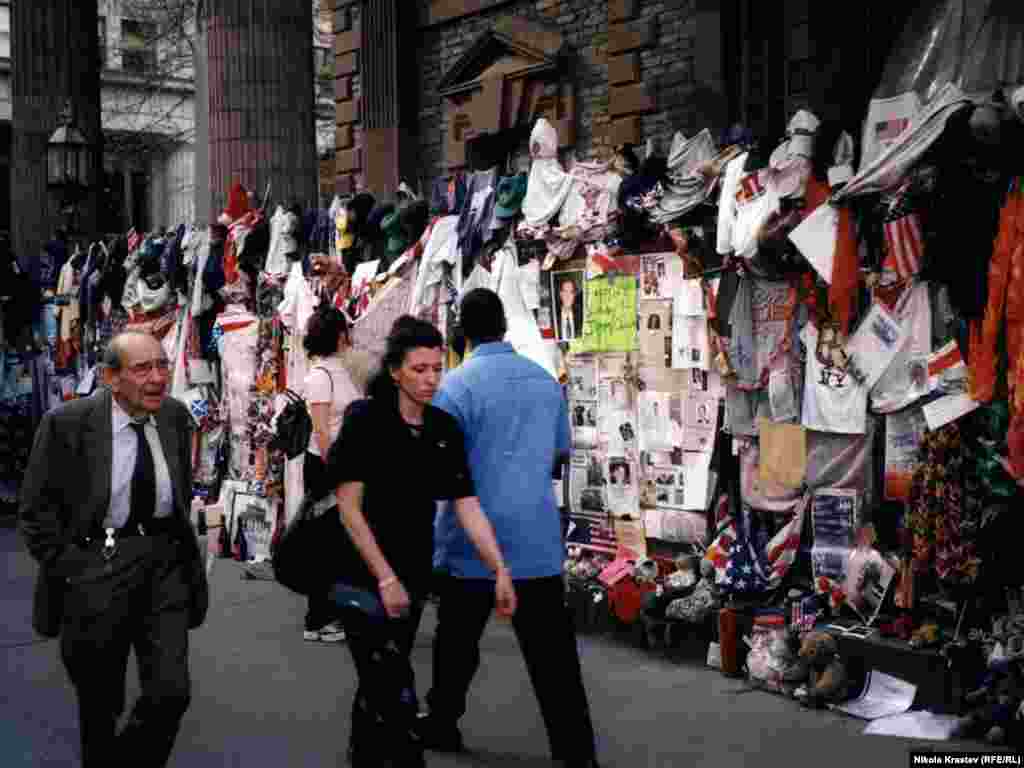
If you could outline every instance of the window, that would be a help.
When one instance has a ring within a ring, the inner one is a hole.
[[[11,10],[8,4],[0,5],[0,58],[5,58],[9,59],[11,56]]]
[[[98,16],[98,22],[99,60],[101,71],[107,67],[107,24],[105,16]]]
[[[121,25],[121,39],[122,69],[139,74],[144,74],[155,71],[157,67],[157,59],[155,41],[157,34],[157,27],[155,23],[132,20],[122,20]]]

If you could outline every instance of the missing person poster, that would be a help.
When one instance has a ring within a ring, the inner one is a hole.
[[[643,254],[641,258],[641,279],[640,290],[642,299],[672,299],[683,277],[682,261],[674,252]]]
[[[584,289],[584,270],[569,270],[551,273],[551,295],[553,299],[556,338],[560,341],[570,342],[580,338],[584,330],[584,319],[586,315],[587,298]]]

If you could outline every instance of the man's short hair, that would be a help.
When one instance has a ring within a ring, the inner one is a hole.
[[[460,305],[460,322],[466,338],[475,348],[480,344],[503,340],[507,329],[507,323],[502,302],[496,293],[486,288],[477,288],[467,293],[463,298]]]
[[[103,368],[114,371],[119,371],[123,367],[124,341],[129,336],[151,338],[156,339],[151,334],[135,330],[127,330],[119,333],[110,339],[103,351],[101,362]]]

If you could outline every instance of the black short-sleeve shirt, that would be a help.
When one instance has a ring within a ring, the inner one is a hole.
[[[403,420],[395,404],[371,399],[352,402],[346,411],[340,432],[328,455],[327,469],[331,483],[336,486],[349,482],[361,482],[364,486],[362,511],[384,555],[408,591],[421,593],[426,591],[432,568],[436,501],[474,496],[475,492],[469,471],[462,432],[454,418],[438,408],[427,406],[422,430],[418,436]],[[376,581],[353,544],[348,540],[339,555],[339,572],[344,580],[356,586],[376,587]]]

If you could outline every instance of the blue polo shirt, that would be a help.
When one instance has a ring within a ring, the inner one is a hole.
[[[499,342],[481,345],[465,363],[445,376],[433,404],[451,414],[463,429],[471,474],[483,510],[491,522],[513,579],[541,578],[562,574],[564,555],[560,518],[552,484],[552,472],[557,456],[570,453],[571,443],[568,407],[559,384],[543,367],[516,353],[510,344]],[[493,578],[493,573],[482,563],[473,544],[460,526],[451,505],[438,512],[435,563],[459,578]]]

